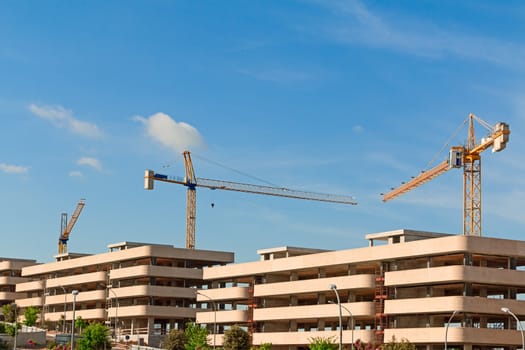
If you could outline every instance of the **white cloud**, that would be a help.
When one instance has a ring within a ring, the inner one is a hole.
[[[177,122],[168,115],[160,112],[146,118],[139,116],[132,117],[134,120],[142,122],[146,129],[147,136],[167,148],[177,152],[180,152],[194,148],[204,147],[204,140],[196,128],[184,122]]]
[[[340,1],[316,1],[319,5],[324,7],[341,17],[340,21],[332,19],[322,30],[332,39],[346,44],[361,44],[376,48],[390,49],[418,56],[440,57],[450,55],[467,59],[484,61],[517,69],[525,69],[525,62],[522,58],[525,54],[525,47],[519,43],[499,40],[494,38],[465,34],[458,31],[452,31],[423,20],[400,15],[388,17],[382,16],[369,10],[362,1],[355,0]]]
[[[70,177],[83,177],[83,176],[82,172],[78,171],[71,171],[69,174]]]
[[[80,165],[84,165],[89,166],[99,171],[100,171],[102,170],[102,166],[101,162],[97,159],[92,157],[83,157],[78,160],[77,159],[77,164]]]
[[[363,126],[359,125],[355,125],[354,127],[353,125],[352,131],[356,133],[361,133],[365,131],[363,130],[365,130]]]
[[[11,165],[3,163],[0,163],[0,171],[10,174],[24,174],[28,172],[29,168],[29,167],[15,165]]]
[[[97,138],[102,136],[102,132],[97,125],[92,123],[83,121],[75,118],[73,115],[72,111],[68,110],[61,106],[51,106],[30,104],[28,108],[32,113],[41,118],[48,120],[58,127],[66,129],[74,133],[88,137]]]

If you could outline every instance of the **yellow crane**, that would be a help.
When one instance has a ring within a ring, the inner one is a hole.
[[[196,178],[189,150],[183,152],[186,175],[184,178],[174,177],[156,173],[152,170],[145,170],[145,189],[150,190],[154,189],[154,181],[159,181],[184,185],[187,187],[187,204],[186,227],[186,248],[191,249],[195,249],[196,198],[196,187],[202,187],[217,190],[225,190],[291,198],[312,200],[355,205],[357,204],[353,197],[349,196],[327,194],[310,192],[294,190],[286,188],[256,185],[200,178]]]
[[[62,213],[61,220],[61,231],[58,242],[58,254],[67,254],[67,243],[69,239],[69,236],[73,228],[76,223],[81,212],[85,204],[85,199],[80,199],[72,216],[70,221],[68,223],[67,217],[67,213]]]
[[[504,150],[509,139],[510,131],[509,125],[503,122],[499,122],[493,126],[474,115],[470,114],[463,124],[468,123],[468,133],[467,144],[463,146],[454,146],[450,148],[448,159],[429,170],[423,172],[409,181],[383,195],[383,202],[391,200],[429,181],[453,168],[459,168],[463,167],[463,235],[470,235],[481,236],[481,153],[492,146],[492,152],[498,152]],[[489,130],[487,137],[481,138],[480,142],[477,141],[474,126],[474,120]]]

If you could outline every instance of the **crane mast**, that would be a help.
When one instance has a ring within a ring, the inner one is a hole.
[[[453,168],[459,168],[463,167],[463,235],[470,235],[481,236],[481,153],[492,146],[492,152],[499,152],[504,150],[509,139],[510,129],[508,124],[500,122],[493,126],[472,114],[464,121],[468,124],[468,136],[466,146],[454,146],[450,148],[448,159],[429,170],[423,172],[409,181],[383,195],[383,202],[391,200],[403,194],[412,190],[444,173]],[[491,131],[487,137],[482,139],[477,143],[474,126],[474,121],[476,121]]]
[[[286,188],[241,183],[201,178],[196,178],[189,150],[183,152],[185,166],[186,176],[183,178],[164,175],[156,173],[152,170],[145,170],[145,189],[150,190],[154,188],[153,181],[158,181],[179,184],[187,187],[186,229],[186,248],[195,250],[196,205],[196,187],[202,187],[216,190],[224,190],[275,196],[319,201],[354,205],[357,204],[354,198],[350,196],[336,195],[294,190]]]
[[[73,228],[76,223],[81,212],[85,204],[85,199],[80,199],[72,216],[71,215],[71,220],[67,223],[67,214],[62,212],[61,219],[61,233],[59,237],[58,246],[58,254],[67,254],[67,243],[69,239],[69,236]]]

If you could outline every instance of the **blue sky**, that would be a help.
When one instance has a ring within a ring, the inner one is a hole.
[[[450,233],[462,232],[462,171],[454,170],[391,202],[382,203],[380,194],[446,158],[446,145],[464,144],[467,129],[448,140],[471,112],[492,124],[502,120],[510,125],[512,133],[507,149],[499,154],[483,153],[483,236],[523,239],[525,186],[523,157],[525,118],[525,4],[520,1],[229,1],[0,1],[0,195],[0,231],[8,244],[2,244],[0,256],[52,261],[57,249],[61,212],[72,213],[80,197],[87,203],[69,239],[69,252],[97,253],[106,251],[108,244],[127,240],[185,246],[185,186],[157,183],[154,192],[142,189],[145,168],[172,175],[184,176],[182,149],[192,150],[196,177],[261,184],[260,180],[288,188],[356,196],[357,207],[204,189],[197,192],[197,248],[235,252],[237,261],[257,260],[256,250],[283,245],[336,249],[365,246],[364,234],[404,228]],[[485,132],[478,124],[478,136]]]

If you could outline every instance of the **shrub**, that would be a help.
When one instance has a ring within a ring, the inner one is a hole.
[[[187,337],[184,331],[182,330],[172,329],[166,337],[164,341],[163,346],[162,348],[168,350],[185,350],[185,344],[187,341]]]
[[[248,332],[241,328],[237,325],[234,325],[228,330],[224,332],[224,342],[223,346],[225,350],[250,350],[250,338]]]
[[[338,349],[338,344],[336,344],[335,339],[334,337],[313,337],[309,339],[309,345],[308,345],[310,350],[334,350]]]

